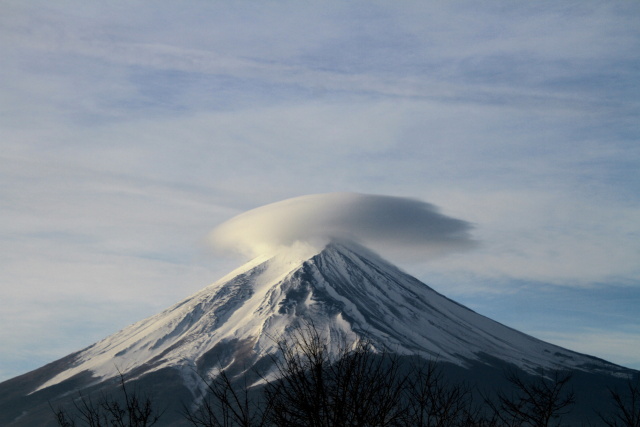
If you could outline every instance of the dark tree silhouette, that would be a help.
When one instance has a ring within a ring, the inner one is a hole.
[[[628,379],[626,391],[620,391],[612,389],[609,390],[611,398],[613,401],[615,408],[614,412],[608,416],[599,415],[600,419],[609,427],[640,427],[640,375],[636,375],[635,380],[631,377]]]
[[[265,391],[266,399],[272,406],[270,421],[277,426],[304,426],[316,427],[350,425],[367,426],[382,426],[403,425],[404,408],[403,403],[403,388],[407,378],[399,373],[399,357],[386,352],[375,353],[368,342],[342,343],[335,358],[330,356],[324,339],[313,324],[307,324],[294,332],[290,340],[278,340],[279,356],[274,356],[273,361],[276,367],[277,379],[267,381]]]
[[[257,397],[252,397],[245,372],[239,384],[235,384],[226,370],[220,370],[216,375],[212,375],[208,381],[203,378],[207,385],[207,395],[198,409],[192,411],[187,405],[183,405],[183,413],[186,419],[195,427],[227,427],[231,426],[250,427],[262,427],[267,425],[267,419],[271,409],[269,402],[263,402]]]
[[[562,416],[568,413],[575,401],[574,392],[566,390],[567,385],[571,379],[571,374],[555,371],[550,378],[545,378],[544,373],[530,381],[526,381],[514,372],[507,373],[506,377],[515,389],[515,393],[509,394],[498,392],[498,403],[486,401],[494,409],[496,417],[505,425],[511,427],[527,426],[536,427],[547,427],[554,424],[560,425]]]
[[[104,394],[96,404],[90,397],[81,394],[73,401],[74,413],[65,408],[60,407],[53,409],[56,421],[60,427],[74,427],[78,426],[101,427],[151,427],[159,421],[163,413],[156,408],[153,401],[147,396],[143,396],[135,390],[130,390],[126,387],[124,376],[120,373],[120,384],[123,396],[119,399]]]
[[[464,384],[456,384],[447,380],[439,364],[434,361],[422,362],[412,364],[412,369],[405,388],[407,409],[406,416],[406,425],[421,427],[444,427],[488,425],[492,425],[491,420],[485,418],[482,409],[474,405],[472,387]]]

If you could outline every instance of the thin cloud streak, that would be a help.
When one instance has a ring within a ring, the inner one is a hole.
[[[332,23],[330,31],[320,26],[316,32],[307,31],[302,38],[289,38],[286,31],[300,29],[299,19],[318,22],[310,10],[286,8],[296,19],[285,20],[276,32],[268,18],[277,13],[278,7],[261,16],[255,11],[243,10],[248,16],[210,10],[213,19],[230,18],[230,22],[220,21],[222,28],[235,24],[250,24],[254,34],[225,41],[228,36],[212,29],[212,37],[202,37],[201,28],[191,30],[189,25],[179,26],[184,14],[174,14],[162,33],[152,24],[173,12],[169,4],[160,9],[151,21],[138,22],[135,17],[145,13],[128,13],[124,8],[110,18],[123,21],[118,28],[111,21],[100,19],[100,10],[88,10],[83,18],[91,24],[79,25],[52,8],[48,21],[17,12],[21,25],[10,25],[21,37],[14,37],[11,45],[41,53],[69,56],[71,68],[83,57],[111,64],[148,69],[149,73],[170,70],[262,81],[269,84],[287,84],[328,91],[376,93],[396,97],[426,97],[433,99],[495,100],[529,98],[548,105],[551,99],[598,102],[599,97],[586,91],[567,91],[553,82],[563,79],[579,80],[574,71],[580,71],[583,77],[611,69],[611,52],[609,44],[625,36],[630,46],[634,41],[631,33],[619,23],[620,15],[602,5],[585,9],[581,17],[568,20],[561,16],[571,8],[536,9],[536,15],[524,16],[516,10],[502,10],[511,14],[512,21],[505,20],[495,29],[491,19],[469,19],[470,9],[454,4],[444,7],[418,7],[419,20],[403,9],[383,8],[372,13],[376,20],[402,42],[382,38],[370,24],[362,26],[355,34],[364,40],[364,45],[341,44],[342,50],[353,51],[354,55],[342,55],[337,48],[327,59],[326,45],[354,30],[351,26]],[[448,30],[437,17],[455,12],[468,28],[453,34],[458,37],[432,37],[435,32]],[[336,8],[326,7],[324,25],[343,12],[353,20],[368,23],[357,9],[342,6]],[[122,33],[122,26],[131,31],[127,24],[141,26],[137,34]],[[371,54],[365,57],[368,67],[359,66],[355,59],[364,56],[356,50]],[[408,29],[399,28],[392,18],[408,20]],[[263,38],[270,49],[256,47],[255,37]],[[572,75],[566,72],[566,61],[575,61]],[[493,13],[480,8],[474,12],[484,15]],[[339,62],[345,62],[341,68],[331,68]],[[516,77],[518,81],[508,81],[505,77]],[[430,19],[432,25],[425,24],[424,17]],[[142,39],[132,43],[134,35]],[[176,37],[166,38],[174,32]],[[422,38],[430,43],[420,43]]]
[[[532,331],[531,333],[540,338],[549,342],[587,354],[596,354],[600,357],[606,360],[614,360],[622,366],[640,367],[640,342],[637,338],[640,332],[635,324],[629,331],[614,331],[602,329],[593,329],[568,333],[564,333],[559,331],[546,331],[542,330]]]

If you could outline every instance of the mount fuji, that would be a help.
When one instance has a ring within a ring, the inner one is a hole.
[[[348,242],[332,242],[319,249],[302,244],[270,255],[258,257],[197,293],[158,314],[134,324],[86,348],[36,370],[0,383],[0,426],[55,425],[49,404],[74,397],[79,393],[108,392],[116,387],[121,375],[138,387],[149,389],[163,402],[191,402],[202,394],[202,378],[222,367],[248,370],[257,366],[269,370],[268,359],[278,351],[276,339],[285,338],[304,322],[310,322],[324,334],[329,352],[337,353],[344,340],[366,339],[375,349],[440,361],[465,378],[498,375],[507,366],[529,375],[556,370],[569,370],[575,373],[577,384],[588,383],[595,387],[588,394],[598,400],[612,383],[636,372],[588,355],[581,354],[544,342],[489,319],[445,297],[362,246]],[[169,416],[168,425],[179,425],[180,419]]]

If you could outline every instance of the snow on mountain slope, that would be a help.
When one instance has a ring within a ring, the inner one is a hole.
[[[519,366],[528,371],[557,368],[612,371],[617,367],[604,361],[557,347],[516,331],[478,314],[450,300],[363,248],[353,244],[331,243],[320,251],[304,246],[268,257],[257,258],[192,296],[160,313],[130,326],[79,352],[73,364],[41,385],[36,391],[61,382],[85,371],[90,371],[97,381],[132,372],[137,376],[167,367],[181,369],[187,382],[189,375],[215,346],[226,343],[243,343],[255,359],[276,352],[275,338],[285,336],[303,320],[312,321],[327,337],[330,351],[338,348],[330,343],[361,337],[369,339],[375,347],[405,354],[415,354],[463,365],[488,355]]]

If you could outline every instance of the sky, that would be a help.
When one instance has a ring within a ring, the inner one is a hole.
[[[428,2],[334,1],[303,2],[160,1],[39,1],[3,0],[0,7],[0,380],[9,379],[83,348],[194,293],[243,263],[242,258],[213,251],[207,239],[213,229],[241,212],[303,195],[343,192],[403,198],[427,204],[445,217],[463,221],[475,247],[431,257],[392,255],[389,259],[438,291],[484,315],[542,339],[640,370],[640,155],[640,3],[625,1],[543,1],[539,2],[467,1]]]

